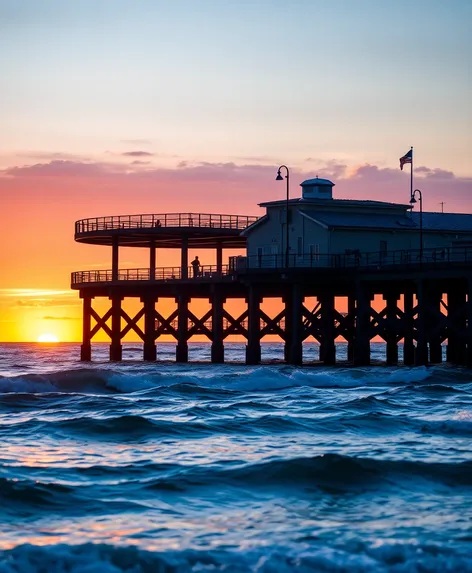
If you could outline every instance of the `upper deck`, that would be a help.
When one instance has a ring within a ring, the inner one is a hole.
[[[82,243],[102,245],[112,245],[114,240],[118,237],[121,246],[135,247],[147,247],[152,244],[159,248],[181,248],[183,239],[188,241],[188,248],[216,248],[220,246],[227,248],[244,248],[246,244],[246,238],[239,235],[242,231],[257,221],[259,217],[254,216],[194,213],[166,213],[162,214],[144,214],[97,217],[80,220],[75,223],[75,240]]]

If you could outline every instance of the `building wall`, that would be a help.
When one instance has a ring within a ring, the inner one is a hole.
[[[255,227],[248,236],[247,251],[249,257],[253,258],[259,255],[278,254],[282,258],[285,254],[286,233],[285,220],[285,210],[278,208],[269,208],[267,212],[268,220]],[[329,234],[327,230],[301,216],[297,209],[290,209],[289,239],[290,256],[298,255],[301,238],[301,254],[310,253],[310,245],[317,245],[320,253],[327,253],[329,249]]]
[[[362,253],[377,253],[384,251],[419,250],[420,235],[419,230],[409,230],[339,229],[326,229],[300,213],[299,206],[293,205],[290,210],[289,240],[291,264],[303,264],[302,255],[310,255],[310,264],[313,264],[313,255],[319,255],[343,254],[357,250]],[[285,208],[280,206],[267,207],[267,221],[255,227],[248,235],[247,250],[251,266],[260,266],[263,261],[264,266],[279,266],[284,263],[286,234],[285,219]],[[423,249],[451,247],[459,241],[472,240],[472,233],[457,235],[453,233],[435,232],[423,232]],[[322,264],[323,257],[319,257],[319,263]],[[399,211],[402,216],[405,211]]]
[[[419,236],[413,231],[384,231],[357,229],[350,229],[342,230],[340,229],[330,230],[331,241],[330,242],[330,254],[334,254],[345,253],[346,249],[353,250],[358,250],[361,252],[378,252],[382,250],[392,251],[395,250],[405,250],[419,248]],[[383,246],[380,242],[384,242]]]

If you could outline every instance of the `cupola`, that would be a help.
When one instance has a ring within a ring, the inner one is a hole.
[[[333,191],[334,183],[329,180],[316,177],[312,179],[306,180],[301,183],[302,191],[302,198],[307,200],[314,199],[333,199]]]

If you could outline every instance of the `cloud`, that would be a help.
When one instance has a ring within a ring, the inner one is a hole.
[[[47,163],[38,163],[33,165],[17,166],[8,168],[2,171],[1,174],[12,177],[99,177],[111,173],[123,170],[123,166],[103,163],[88,163],[66,160],[53,160]]]
[[[0,172],[0,193],[19,194],[32,194],[40,189],[44,196],[55,192],[59,198],[66,191],[78,198],[73,216],[93,216],[102,212],[151,212],[158,198],[160,212],[188,210],[254,214],[260,212],[257,203],[284,197],[284,188],[274,180],[278,164],[237,163],[233,162],[201,162],[182,160],[174,167],[148,167],[138,158],[139,163],[124,165],[102,162],[90,163],[55,160],[48,163],[13,167]],[[299,182],[317,175],[330,179],[336,184],[333,196],[340,198],[369,199],[402,203],[409,201],[409,171],[372,164],[351,165],[333,158],[316,161],[316,168],[290,168],[291,198],[300,196]],[[472,195],[472,178],[456,176],[453,172],[435,166],[421,166],[415,170],[415,186],[423,191],[425,210],[438,210],[440,202],[447,196],[447,211],[469,212]]]
[[[150,157],[154,154],[146,151],[138,150],[136,151],[132,151],[124,152],[121,154],[122,156],[133,157]]]
[[[77,317],[61,316],[58,317],[56,316],[43,316],[43,320],[51,320],[68,321],[72,321],[81,320]]]
[[[146,161],[144,161],[136,160],[131,162],[131,165],[148,165],[152,162]]]
[[[53,296],[64,295],[75,296],[75,293],[69,290],[36,289],[26,288],[2,288],[0,291],[0,296],[7,297],[15,297],[19,296],[24,297],[38,297]]]

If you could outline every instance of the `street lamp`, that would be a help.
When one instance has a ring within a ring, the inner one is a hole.
[[[276,181],[283,181],[283,177],[281,174],[281,170],[283,167],[286,171],[286,175],[285,177],[287,182],[286,197],[286,237],[285,254],[285,258],[286,268],[290,267],[289,266],[289,170],[287,166],[281,165],[278,169]]]
[[[423,213],[422,202],[422,194],[421,190],[417,189],[415,189],[412,194],[410,199],[410,203],[412,206],[417,202],[415,197],[417,193],[419,197],[420,213],[420,262],[422,262],[423,256],[423,224],[422,217]]]

